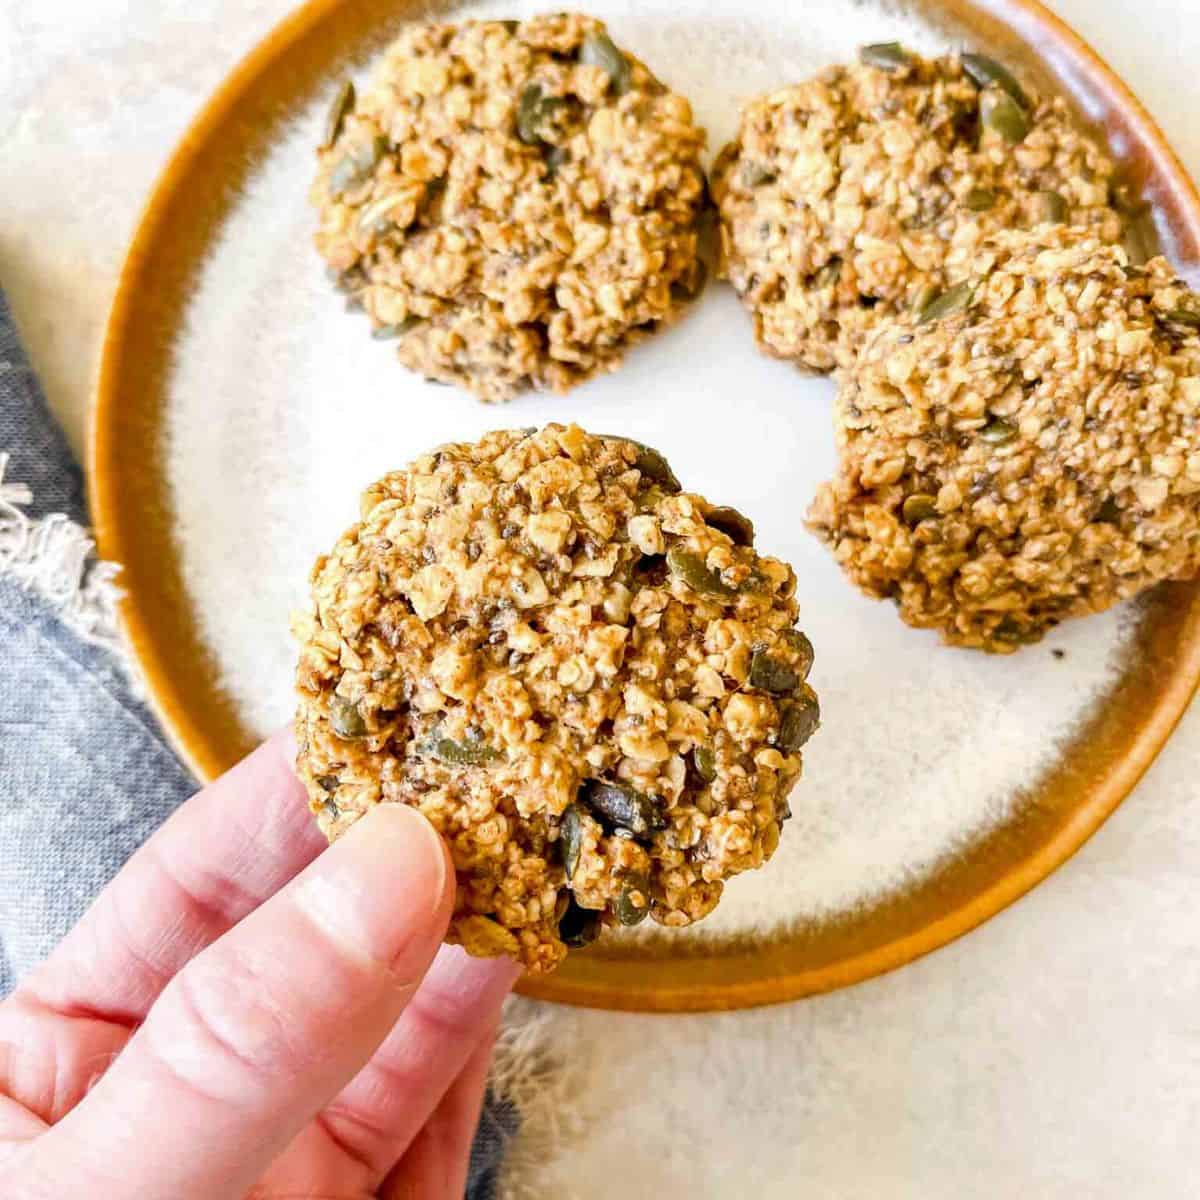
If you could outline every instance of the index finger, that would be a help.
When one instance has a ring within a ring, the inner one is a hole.
[[[221,778],[184,803],[134,855],[49,958],[17,991],[57,1013],[86,1015],[132,1027],[139,1024],[171,978],[195,956],[281,888],[326,846],[309,812],[306,795],[292,768],[293,744],[290,733],[276,735]]]

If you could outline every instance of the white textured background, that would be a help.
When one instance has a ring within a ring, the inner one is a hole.
[[[1022,902],[964,940],[900,972],[838,994],[780,1008],[716,1017],[656,1018],[562,1011],[548,1026],[556,1047],[571,1056],[584,1086],[572,1112],[582,1136],[537,1169],[521,1170],[530,1194],[564,1197],[814,1198],[840,1200],[1176,1200],[1200,1192],[1200,716],[1194,710],[1139,790],[1076,858]],[[292,7],[291,0],[0,0],[0,275],[52,400],[78,447],[105,312],[127,238],[152,181],[188,119],[237,59]],[[1200,173],[1200,16],[1192,0],[1058,0],[1051,6],[1083,33],[1142,96],[1194,173]]]

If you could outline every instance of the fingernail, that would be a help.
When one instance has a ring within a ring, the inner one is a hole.
[[[447,850],[435,829],[418,811],[404,805],[384,804],[371,809],[313,863],[297,882],[295,901],[311,920],[348,952],[387,966],[407,981],[411,972],[423,973],[433,949],[444,935],[451,905],[446,894],[451,885]]]

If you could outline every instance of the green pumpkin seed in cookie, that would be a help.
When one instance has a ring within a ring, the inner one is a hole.
[[[667,561],[669,570],[698,594],[718,598],[733,598],[736,594],[736,589],[725,583],[718,572],[709,569],[700,556],[677,543],[667,551]]]
[[[1000,86],[1023,110],[1030,107],[1028,99],[1020,85],[1010,71],[997,61],[984,55],[975,53],[964,53],[961,57],[963,68],[968,77],[982,90],[993,85]]]
[[[1005,91],[995,88],[990,88],[980,95],[980,119],[983,126],[999,134],[1011,145],[1023,141],[1030,129],[1029,118],[1024,109]]]
[[[638,837],[646,836],[662,825],[658,804],[650,797],[625,784],[597,780],[586,780],[580,789],[579,798],[584,805],[613,826],[626,830]]]
[[[899,42],[889,42],[866,45],[860,48],[859,56],[861,63],[889,72],[894,72],[909,66],[911,58]]]
[[[594,33],[584,40],[579,53],[579,61],[586,65],[592,65],[600,67],[608,74],[613,91],[619,96],[625,93],[629,88],[631,69],[629,62],[605,33]]]
[[[350,701],[336,694],[330,698],[329,719],[334,732],[338,737],[349,740],[367,736],[368,729],[357,702]]]

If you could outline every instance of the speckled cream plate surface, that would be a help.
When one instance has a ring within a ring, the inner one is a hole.
[[[890,608],[857,598],[799,524],[803,504],[832,461],[828,385],[755,355],[749,325],[725,286],[712,286],[680,327],[638,349],[621,371],[562,397],[527,397],[501,409],[411,379],[332,297],[310,246],[305,191],[321,108],[339,77],[362,69],[404,20],[528,14],[525,5],[417,7],[402,0],[312,0],[274,31],[230,76],[187,132],[150,198],[125,265],[109,323],[94,410],[90,485],[101,554],[125,565],[125,621],[156,706],[181,752],[206,779],[224,771],[289,710],[287,606],[304,598],[307,562],[353,519],[360,488],[439,441],[476,437],[486,429],[562,420],[642,438],[666,451],[686,487],[747,510],[759,526],[759,547],[797,564],[803,623],[814,639],[825,726],[812,742],[780,853],[766,870],[734,882],[712,923],[681,936],[644,929],[571,956],[557,974],[522,985],[525,994],[569,1003],[664,1011],[734,1008],[781,1001],[842,986],[901,965],[959,936],[1017,899],[1070,856],[1128,794],[1170,734],[1200,679],[1200,585],[1167,585],[1121,612],[1066,626],[1045,643],[1004,661],[942,648],[931,635],[902,629]],[[1107,141],[1149,206],[1153,237],[1185,275],[1200,272],[1200,197],[1143,107],[1074,33],[1032,0],[947,0],[879,6],[878,37],[857,38],[867,8],[853,0],[766,5],[745,13],[735,0],[637,4],[608,1],[589,6],[624,44],[694,102],[714,152],[735,127],[737,99],[801,77],[822,61],[823,49],[919,31],[917,49],[960,43],[1001,57],[1043,87],[1058,87]],[[212,516],[240,503],[240,518],[224,526]]]

